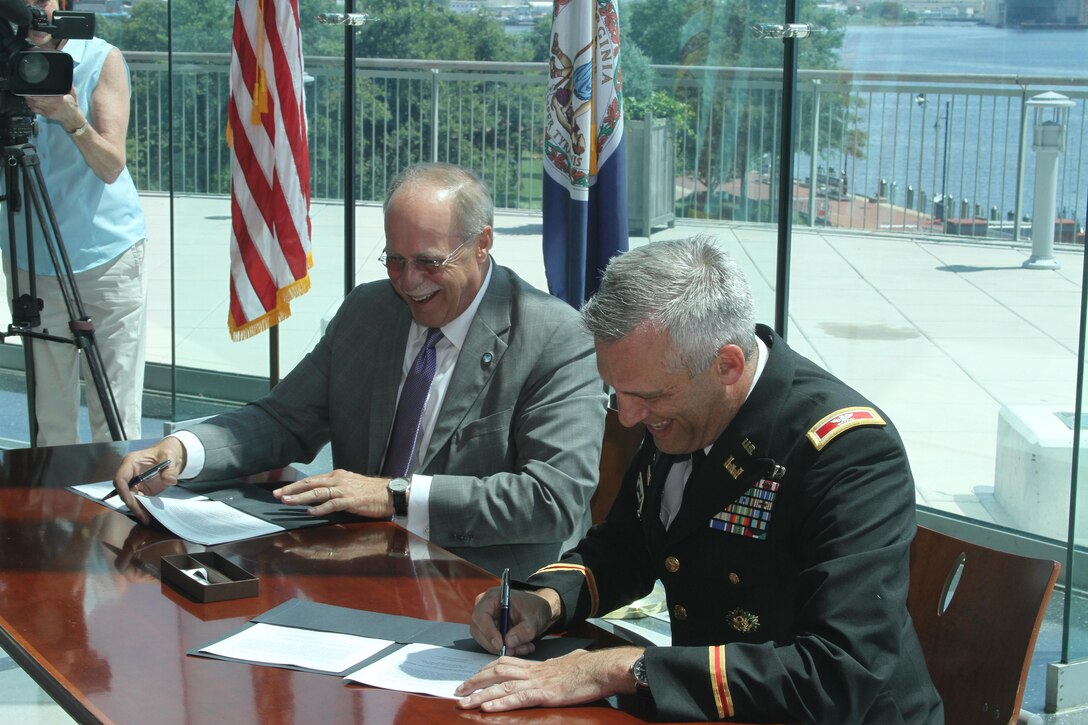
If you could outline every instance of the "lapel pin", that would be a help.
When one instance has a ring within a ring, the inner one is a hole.
[[[484,366],[488,366],[492,363],[493,359],[493,355],[491,352],[487,352],[482,355],[481,361]]]

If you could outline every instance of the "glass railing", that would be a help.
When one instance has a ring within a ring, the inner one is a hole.
[[[1042,92],[1057,91],[1073,103],[1063,120],[1065,143],[1059,161],[1056,242],[1081,241],[1088,188],[1088,145],[1085,140],[1088,80],[1058,77],[866,74],[802,70],[798,87],[795,207],[803,222],[848,228],[1024,239],[1034,196],[1034,125],[1048,118],[1033,111],[1028,102]],[[471,166],[488,181],[501,208],[540,209],[546,66],[542,64],[359,59],[357,67],[358,200],[379,200],[392,173],[409,164],[430,159]],[[772,222],[776,209],[781,73],[757,68],[654,67],[659,87],[680,103],[671,120],[675,176],[674,207],[679,218]],[[224,54],[175,54],[173,127],[175,193],[228,195],[230,158],[225,131],[229,58]],[[133,109],[128,163],[141,191],[167,189],[167,65],[165,53],[127,52],[133,75]],[[311,57],[306,62],[308,115],[314,199],[343,198],[343,60]]]

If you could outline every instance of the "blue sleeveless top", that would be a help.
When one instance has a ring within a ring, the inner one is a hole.
[[[61,123],[37,115],[36,119],[39,133],[29,141],[36,147],[47,191],[55,212],[60,232],[73,272],[83,272],[115,259],[148,235],[139,197],[127,167],[113,184],[106,184],[96,176]],[[90,103],[107,56],[114,46],[98,38],[88,40],[69,39],[62,50],[72,56],[74,63],[73,84],[77,92],[79,106],[86,118],[91,119]],[[35,272],[40,275],[56,275],[44,241],[40,223],[35,220],[32,226],[35,258]],[[25,220],[21,212],[16,219],[16,237],[19,241],[18,266],[27,270]],[[24,209],[33,206],[27,191],[23,190]],[[3,238],[2,251],[8,253],[6,228],[0,234]]]

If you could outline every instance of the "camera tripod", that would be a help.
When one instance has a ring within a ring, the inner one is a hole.
[[[38,430],[36,411],[36,377],[34,371],[34,340],[75,345],[84,355],[111,436],[115,442],[126,438],[117,404],[104,369],[104,364],[95,341],[94,324],[85,311],[45,185],[36,148],[26,140],[30,135],[8,134],[0,158],[4,165],[5,195],[1,198],[5,203],[11,269],[12,320],[6,333],[0,333],[0,341],[9,336],[23,337],[30,441],[32,447],[36,447]],[[33,329],[40,326],[43,303],[36,295],[33,225],[31,211],[37,219],[53,266],[68,315],[72,338],[61,337]],[[19,183],[33,205],[25,213],[29,291],[20,295],[16,234],[16,213],[24,206]]]

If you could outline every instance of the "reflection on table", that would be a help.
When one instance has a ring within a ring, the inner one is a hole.
[[[638,722],[636,716],[603,703],[583,707],[492,715],[460,711],[452,701],[344,684],[338,677],[187,656],[185,652],[231,633],[253,617],[293,597],[336,605],[445,621],[468,622],[476,594],[497,582],[493,576],[389,522],[363,522],[305,529],[214,547],[215,551],[260,578],[258,597],[199,605],[160,582],[159,561],[165,555],[206,550],[157,529],[140,526],[127,517],[63,489],[67,485],[110,479],[125,452],[145,446],[145,441],[5,451],[0,458],[0,644],[78,721],[146,722],[151,716],[158,723],[428,722],[439,721],[603,723]],[[602,643],[614,642],[608,634],[585,631]],[[272,481],[294,478],[290,472],[269,477]]]

